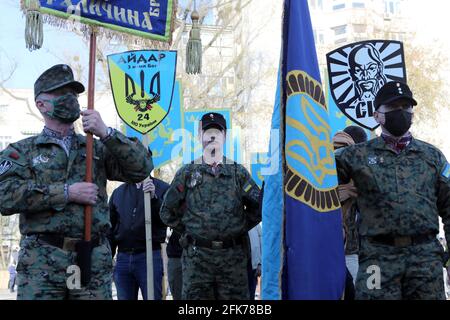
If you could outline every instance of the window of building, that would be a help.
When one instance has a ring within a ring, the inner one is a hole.
[[[386,0],[385,1],[385,13],[389,15],[394,14],[400,14],[401,12],[401,6],[400,1]]]
[[[344,9],[345,7],[345,3],[343,3],[339,4],[333,5],[332,9],[335,11],[337,10]]]
[[[353,29],[355,33],[365,33],[367,29],[367,25],[363,24],[353,24]]]
[[[318,4],[317,4],[319,9],[323,10],[323,0],[318,0]]]
[[[309,0],[309,6],[312,10],[313,9],[323,10],[323,0]]]
[[[320,31],[313,30],[314,40],[316,44],[324,44],[324,34]]]
[[[363,2],[353,2],[352,5],[353,8],[365,8],[365,3]]]
[[[343,25],[339,26],[332,28],[334,31],[336,36],[345,34],[346,33],[347,25]]]
[[[343,39],[339,39],[335,41],[335,43],[336,45],[341,44],[343,44],[347,42],[347,39],[345,38],[341,38]]]

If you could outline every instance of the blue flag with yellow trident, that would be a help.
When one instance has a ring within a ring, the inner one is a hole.
[[[340,299],[344,293],[345,273],[343,234],[339,199],[336,188],[338,185],[327,108],[321,82],[307,0],[285,0],[284,7],[282,55],[280,65],[281,70],[278,83],[279,100],[275,102],[274,114],[273,127],[279,126],[285,130],[280,137],[280,151],[285,164],[281,179],[275,175],[270,182],[266,179],[263,204],[263,233],[269,237],[263,241],[263,299]],[[281,189],[284,196],[278,197],[267,196],[272,192],[279,193]],[[284,236],[283,243],[284,247],[280,250],[280,233]],[[274,220],[273,224],[264,224],[264,220]],[[279,230],[271,229],[272,225]],[[265,262],[269,266],[264,268]]]

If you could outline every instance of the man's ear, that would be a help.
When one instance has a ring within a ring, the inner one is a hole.
[[[46,107],[41,99],[39,97],[35,100],[35,104],[37,108],[41,113],[45,113],[47,111],[46,108]]]
[[[384,119],[381,119],[384,117],[382,117],[383,115],[377,111],[374,111],[374,116],[373,114],[374,119],[378,124],[383,125],[384,123]]]

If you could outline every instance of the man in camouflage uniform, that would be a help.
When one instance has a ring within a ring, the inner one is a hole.
[[[203,157],[181,168],[177,173],[167,193],[160,213],[162,221],[182,234],[180,242],[183,248],[182,259],[182,298],[191,300],[204,299],[249,299],[247,272],[247,263],[249,258],[248,245],[248,231],[260,222],[261,218],[258,199],[260,190],[244,167],[223,157],[223,148],[226,132],[226,122],[222,115],[215,113],[208,113],[203,116],[200,122]]]
[[[97,111],[89,110],[81,112],[84,132],[90,132],[101,139],[94,141],[93,160],[93,183],[84,182],[86,162],[86,137],[74,133],[73,122],[80,117],[80,108],[77,97],[85,89],[82,84],[74,80],[72,71],[68,65],[56,65],[44,72],[36,81],[34,86],[35,102],[45,121],[45,127],[41,134],[13,143],[0,154],[0,210],[3,215],[20,214],[20,231],[22,235],[21,247],[17,269],[18,273],[18,299],[111,299],[112,260],[110,246],[105,236],[110,227],[106,188],[107,179],[138,183],[148,176],[153,166],[150,154],[138,141],[128,138],[111,128],[107,128]],[[89,284],[79,287],[76,280],[70,281],[74,266],[77,262],[76,244],[84,237],[84,205],[93,205],[92,220],[92,231],[91,278]]]
[[[358,193],[357,202],[360,212],[358,229],[360,238],[359,259],[360,266],[357,277],[356,299],[444,299],[443,266],[443,249],[436,237],[439,231],[438,215],[442,217],[447,239],[450,235],[450,166],[441,152],[435,147],[412,137],[409,131],[413,114],[413,107],[417,104],[409,88],[405,83],[393,81],[384,85],[379,91],[375,99],[375,119],[381,126],[383,135],[367,142],[336,150],[336,162],[340,183],[346,183],[352,178]]]

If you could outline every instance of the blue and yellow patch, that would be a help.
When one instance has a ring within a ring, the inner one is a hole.
[[[249,183],[245,183],[247,184],[244,186],[244,192],[247,193],[252,187],[253,186]]]
[[[441,174],[444,177],[448,179],[450,178],[450,164],[448,163],[447,163],[444,169]]]

